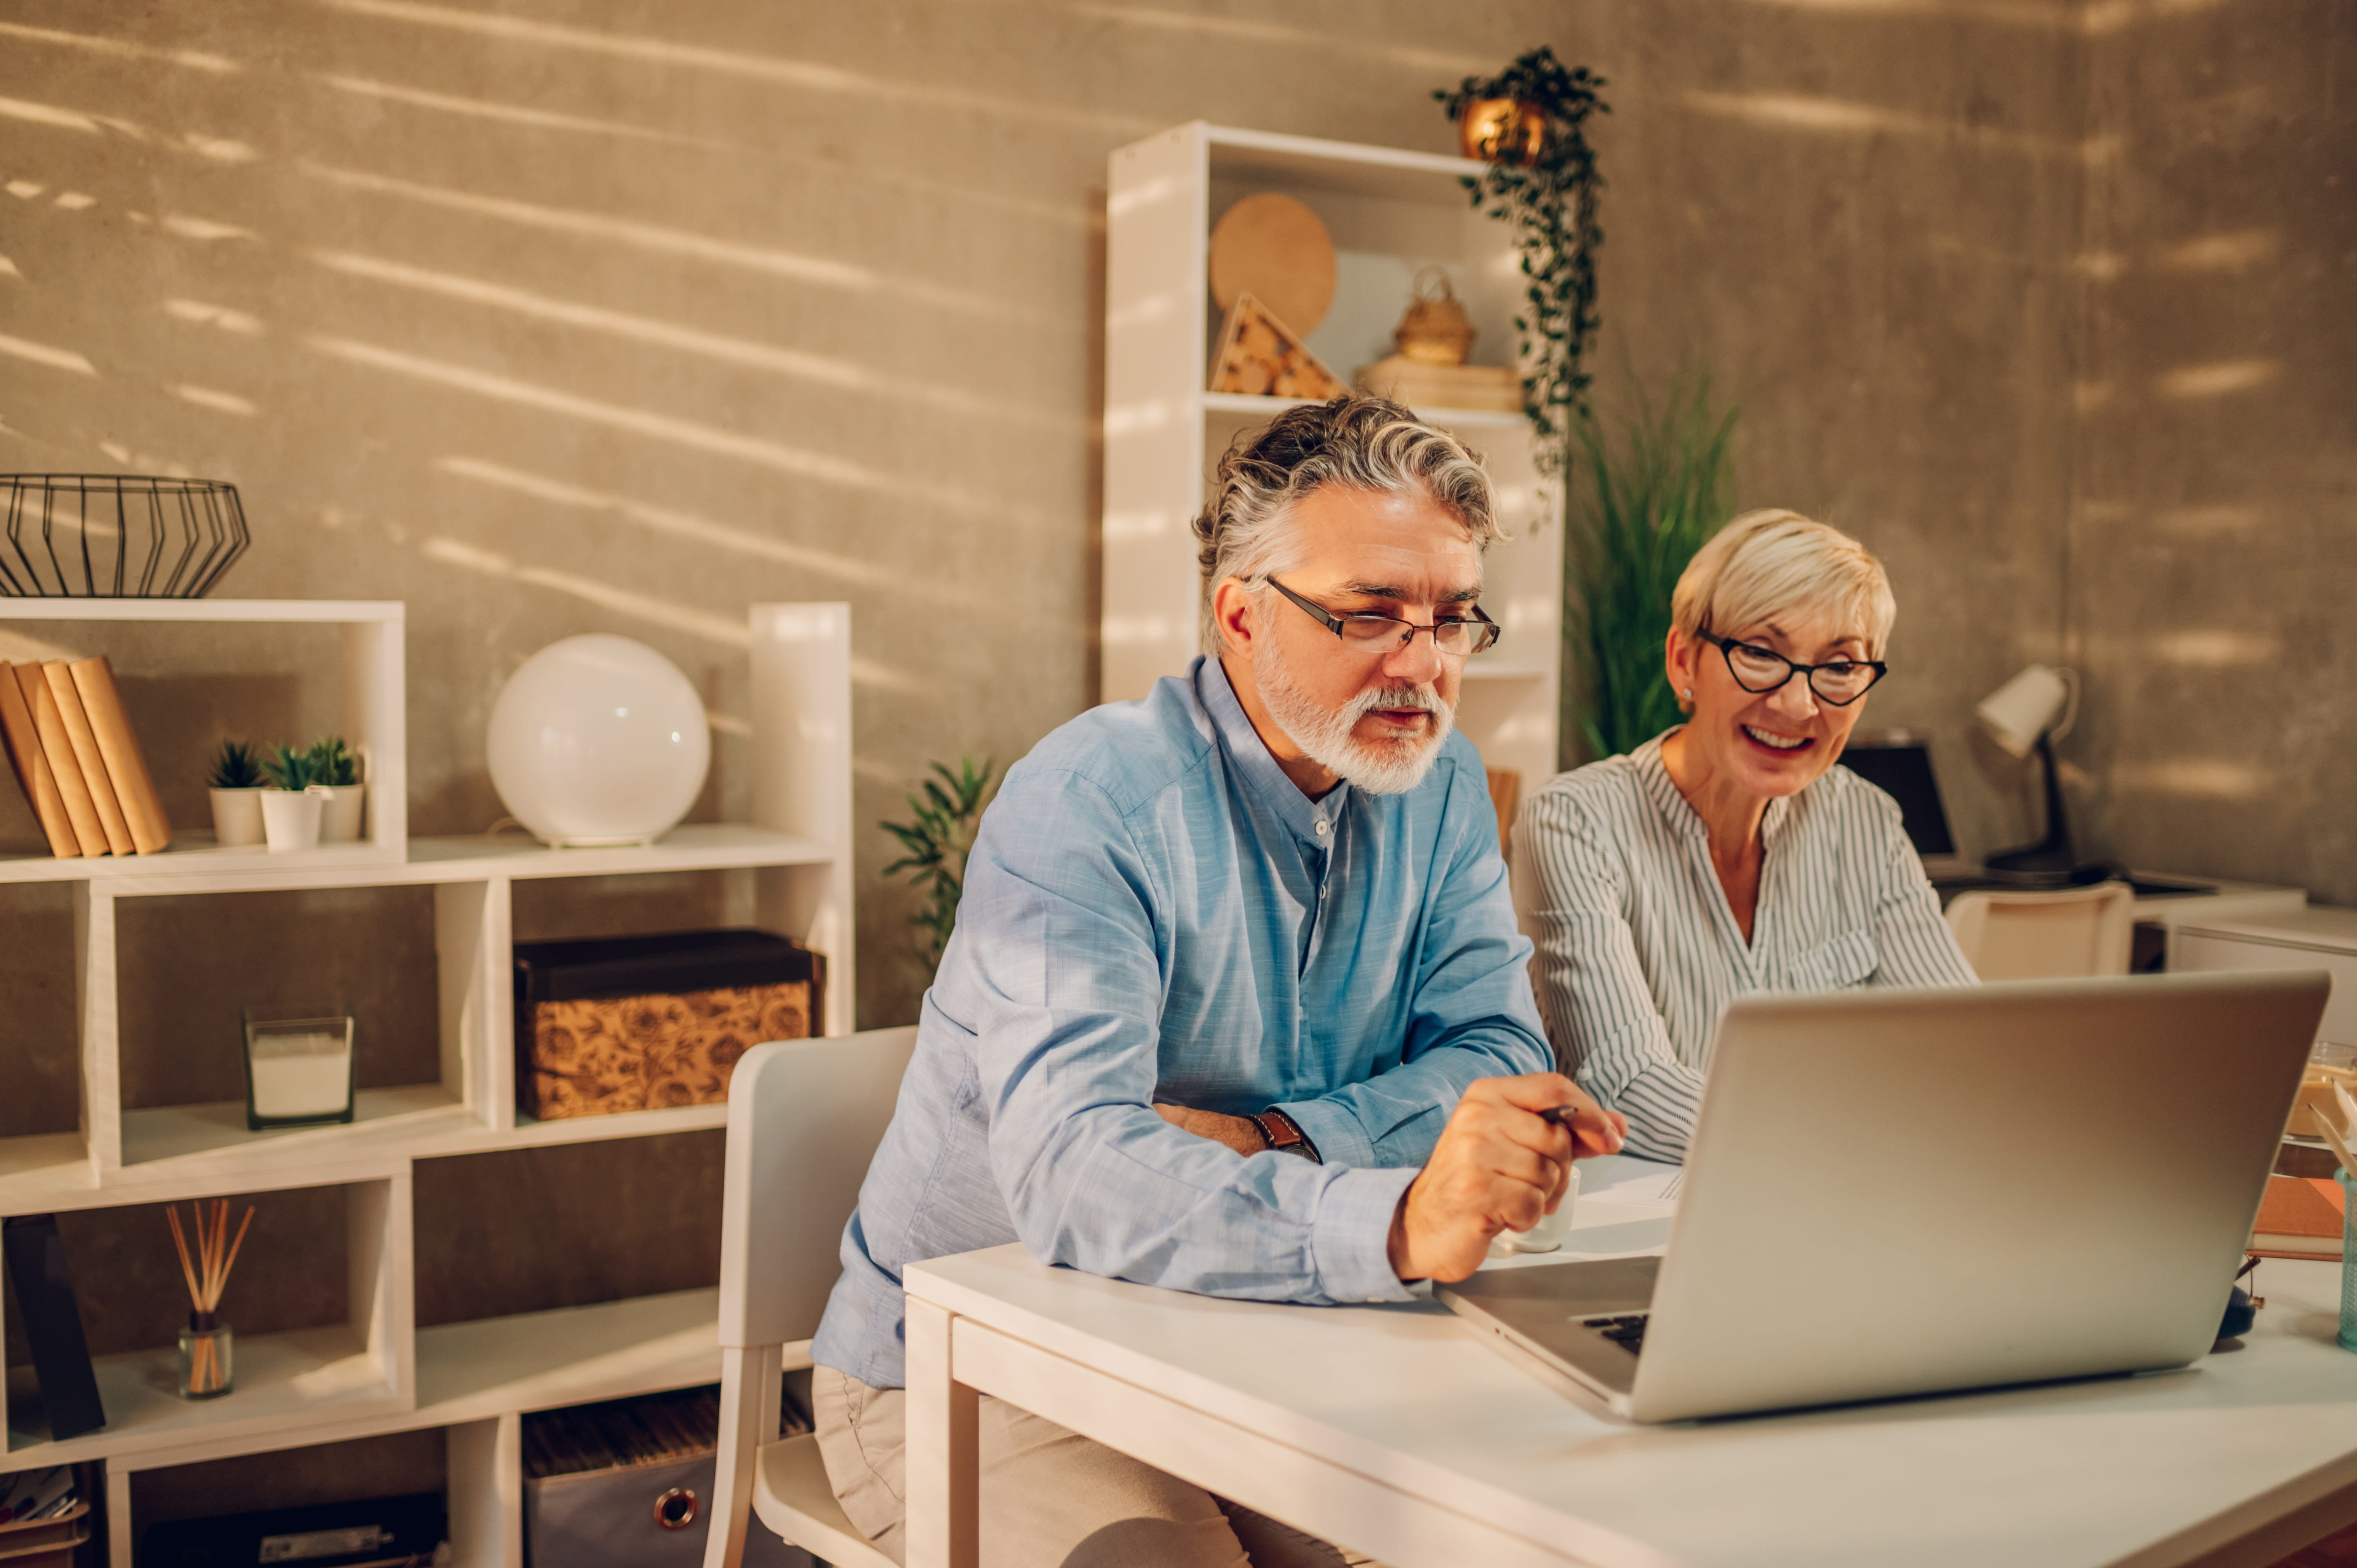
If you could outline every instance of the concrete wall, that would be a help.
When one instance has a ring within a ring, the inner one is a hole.
[[[1124,0],[680,6],[626,1],[219,0],[203,7],[12,0],[0,11],[0,467],[145,469],[237,481],[258,542],[225,591],[257,596],[398,596],[410,602],[413,825],[421,833],[480,831],[500,813],[480,759],[492,697],[523,657],[554,638],[602,628],[638,636],[678,660],[702,686],[722,729],[700,815],[742,809],[742,607],[750,600],[841,596],[855,604],[859,819],[893,815],[928,760],[993,756],[1003,765],[1092,700],[1101,189],[1107,151],[1188,118],[1443,151],[1450,137],[1427,89],[1544,39],[1611,77],[1604,371],[1709,364],[1743,405],[1743,497],[1813,510],[1886,553],[1903,600],[1877,723],[1931,731],[1967,848],[2018,842],[2035,827],[2018,771],[1975,743],[1968,704],[2024,661],[2067,657],[2086,668],[2089,701],[2069,746],[2086,846],[2147,865],[2294,880],[2357,901],[2347,830],[2332,813],[2357,760],[2345,702],[2350,594],[2350,13],[2331,0],[1534,0],[1476,7],[1334,0],[1283,8]],[[219,732],[308,724],[302,693],[228,643],[156,654],[154,707],[188,732],[159,764],[194,811],[196,751]],[[880,831],[860,843],[862,1023],[912,1015],[908,897],[877,874],[893,851]],[[728,918],[746,905],[726,877],[662,890],[665,918]],[[205,666],[212,701],[165,703],[172,659]]]
[[[2096,36],[2090,49],[2093,114],[2115,150],[2090,170],[2087,233],[2081,259],[2088,303],[2069,534],[2071,656],[2089,675],[2087,714],[2071,754],[2086,770],[2083,818],[2093,842],[2133,862],[2306,886],[2319,901],[2357,905],[2357,13],[2343,4],[2223,2],[2166,8]]]

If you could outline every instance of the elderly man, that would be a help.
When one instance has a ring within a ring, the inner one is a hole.
[[[1469,1274],[1501,1229],[1530,1227],[1560,1198],[1573,1156],[1617,1149],[1623,1126],[1557,1075],[1534,1004],[1479,756],[1450,726],[1465,660],[1498,636],[1479,607],[1482,550],[1497,536],[1486,474],[1460,443],[1389,402],[1360,397],[1292,409],[1226,456],[1198,532],[1207,581],[1206,657],[1138,702],[1103,706],[1058,729],[1009,773],[972,853],[956,929],[923,1008],[915,1056],[841,1250],[845,1268],[814,1344],[817,1430],[830,1480],[850,1520],[896,1559],[903,1541],[903,1266],[1018,1239],[1042,1261],[1200,1294],[1318,1304],[1405,1300],[1408,1282]],[[1012,1407],[983,1403],[982,1552],[986,1565],[1207,1565],[1361,1562]]]

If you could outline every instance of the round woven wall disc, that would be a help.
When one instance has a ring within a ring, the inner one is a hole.
[[[1240,199],[1219,220],[1210,240],[1209,279],[1214,298],[1222,309],[1232,306],[1240,291],[1252,294],[1289,329],[1305,338],[1321,323],[1331,306],[1336,289],[1336,255],[1331,237],[1319,217],[1301,201],[1277,193],[1265,192]]]

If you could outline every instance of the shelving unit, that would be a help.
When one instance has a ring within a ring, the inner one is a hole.
[[[0,600],[0,622],[332,624],[342,628],[341,721],[368,768],[370,826],[366,843],[291,854],[219,848],[190,832],[162,854],[118,859],[0,858],[0,882],[72,882],[81,1114],[78,1132],[0,1139],[0,1215],[79,1210],[292,1188],[342,1187],[347,1197],[350,1322],[239,1340],[236,1392],[197,1404],[168,1392],[169,1345],[98,1359],[108,1426],[61,1444],[23,1419],[10,1423],[4,1472],[85,1458],[106,1462],[112,1563],[131,1568],[135,1542],[128,1478],[135,1471],[405,1430],[446,1429],[455,1547],[468,1568],[521,1563],[521,1413],[717,1380],[716,1293],[699,1290],[417,1329],[410,1181],[418,1159],[720,1128],[726,1106],[701,1105],[542,1122],[516,1113],[511,1018],[512,889],[517,881],[740,869],[754,873],[757,924],[806,942],[828,958],[823,1017],[829,1033],[849,1030],[856,988],[851,877],[849,609],[840,603],[751,607],[752,821],[682,826],[651,847],[550,850],[521,836],[409,839],[403,709],[403,607],[396,603]],[[439,1080],[360,1092],[353,1124],[258,1133],[245,1129],[242,1102],[125,1107],[118,997],[127,967],[115,916],[128,899],[404,886],[433,887]],[[31,1387],[19,1373],[0,1406],[27,1417]],[[102,651],[104,628],[81,630]]]
[[[1338,247],[1337,294],[1329,316],[1306,341],[1340,377],[1384,356],[1422,265],[1444,265],[1479,329],[1476,362],[1512,364],[1520,272],[1506,229],[1472,209],[1461,181],[1482,166],[1461,159],[1196,124],[1181,125],[1117,150],[1109,162],[1104,505],[1103,519],[1102,700],[1138,699],[1161,677],[1180,673],[1198,651],[1201,585],[1191,524],[1219,456],[1237,436],[1303,400],[1205,392],[1219,322],[1208,288],[1208,238],[1220,215],[1243,196],[1273,189],[1304,201],[1324,220]],[[1526,421],[1518,413],[1427,408],[1420,415],[1461,435],[1488,459],[1511,539],[1489,552],[1485,608],[1506,628],[1498,650],[1469,663],[1457,720],[1492,767],[1516,770],[1527,793],[1555,773],[1563,532],[1541,496]]]

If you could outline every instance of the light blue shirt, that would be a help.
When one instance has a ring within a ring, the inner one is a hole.
[[[923,1006],[914,1056],[841,1247],[844,1269],[813,1345],[814,1359],[877,1388],[904,1385],[900,1272],[907,1263],[1020,1240],[1041,1261],[1205,1294],[1326,1304],[1405,1298],[1386,1255],[1392,1213],[1472,1080],[1553,1068],[1533,998],[1481,762],[1470,742],[1452,735],[1424,783],[1405,794],[1375,796],[1343,786],[1312,802],[1280,771],[1214,660],[1199,660],[1185,678],[1164,678],[1145,700],[1098,707],[1055,731],[1008,773],[971,854],[956,929]],[[1242,1115],[1280,1106],[1316,1144],[1325,1164],[1270,1151],[1246,1157],[1165,1122],[1156,1101]]]

